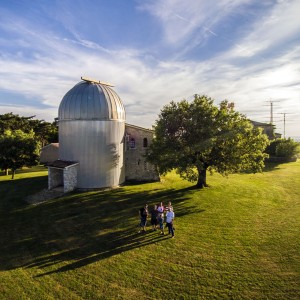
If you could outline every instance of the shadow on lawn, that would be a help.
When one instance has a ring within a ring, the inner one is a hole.
[[[152,232],[149,225],[149,232],[137,234],[139,221],[138,210],[144,203],[148,203],[149,207],[161,201],[165,203],[171,200],[175,210],[176,218],[189,214],[203,212],[197,207],[188,205],[183,202],[195,191],[193,187],[177,190],[169,190],[129,191],[125,188],[108,191],[101,191],[89,193],[75,193],[63,198],[54,200],[37,206],[27,206],[11,212],[6,216],[1,212],[3,217],[0,230],[2,241],[0,248],[1,255],[0,260],[0,270],[6,270],[18,268],[41,268],[44,273],[39,276],[76,269],[89,264],[129,250],[165,240],[169,236],[160,236],[158,231]]]

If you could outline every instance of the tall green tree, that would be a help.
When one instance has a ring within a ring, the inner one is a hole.
[[[21,130],[26,133],[29,133],[32,129],[35,133],[35,137],[41,144],[43,146],[50,143],[58,141],[58,129],[57,122],[50,123],[43,120],[34,119],[35,116],[25,117],[20,116],[17,114],[9,113],[5,113],[7,114],[0,115],[0,134],[3,134],[7,130],[15,131],[16,130]]]
[[[26,117],[19,116],[18,114],[14,114],[11,112],[12,113],[8,113],[1,115],[0,116],[0,134],[2,134],[7,130],[12,130],[12,131],[20,129],[21,130],[28,133],[33,128],[30,124],[30,120],[32,120],[34,116]]]
[[[228,101],[223,101],[219,107],[215,106],[212,99],[204,95],[195,95],[194,100],[190,102],[183,100],[177,103],[172,101],[169,105],[164,106],[155,125],[155,137],[150,147],[147,158],[151,162],[158,166],[160,173],[165,173],[173,169],[177,170],[181,177],[190,181],[195,182],[197,187],[201,188],[207,186],[206,177],[207,171],[216,171],[224,175],[245,170],[249,170],[253,172],[261,172],[264,165],[264,159],[268,156],[264,151],[269,142],[267,137],[260,128],[254,128],[250,121],[243,115],[237,112],[228,105]]]
[[[0,137],[0,169],[5,170],[12,169],[12,180],[14,177],[15,171],[25,166],[30,167],[38,164],[39,158],[40,143],[35,137],[33,130],[28,133],[24,133],[23,131],[19,130],[12,131],[7,129]]]

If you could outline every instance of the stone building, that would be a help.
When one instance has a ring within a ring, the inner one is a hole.
[[[48,164],[48,189],[50,190],[58,187],[62,187],[62,191],[65,193],[72,191],[77,188],[77,183],[78,165],[80,165],[76,162],[69,162],[58,160]]]
[[[153,139],[153,130],[125,123],[125,134],[124,138],[125,142],[124,152],[125,164],[125,182],[148,182],[159,181],[160,177],[157,168],[153,165],[147,162],[145,156],[147,150]],[[59,143],[55,143],[56,154],[55,156],[49,149],[53,148],[48,146],[53,145],[51,144],[44,147],[41,152],[41,159],[43,155],[43,163],[49,168],[48,184],[48,188],[51,189],[59,186],[63,187],[63,191],[66,192],[73,190],[77,187],[77,173],[78,163],[74,162],[64,161],[58,159],[58,155]]]
[[[76,189],[84,189],[84,190],[116,187],[127,181],[137,181],[144,182],[161,180],[155,167],[147,162],[145,156],[147,149],[153,138],[154,131],[125,123],[125,109],[121,99],[113,89],[111,84],[106,83],[86,78],[81,78],[82,80],[66,93],[60,104],[58,112],[59,137],[58,154],[57,161],[54,156],[50,157],[50,151],[48,151],[49,157],[43,158],[48,167],[48,190],[61,186],[65,192]],[[43,157],[47,152],[49,147],[42,149]]]
[[[148,148],[152,141],[154,132],[152,130],[144,128],[129,124],[125,124],[125,181],[137,181],[144,182],[159,181],[160,179],[157,169],[155,166],[147,162],[145,156]]]

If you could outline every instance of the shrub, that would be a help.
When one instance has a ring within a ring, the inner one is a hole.
[[[286,139],[282,139],[276,148],[276,156],[279,157],[283,157],[290,158],[297,155],[299,152],[299,143],[296,142],[290,138]]]

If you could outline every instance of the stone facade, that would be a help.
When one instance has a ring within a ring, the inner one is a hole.
[[[63,169],[54,168],[50,167],[48,167],[48,190],[53,189],[57,187],[62,186],[64,185],[63,178],[64,178],[63,173]]]
[[[48,189],[50,190],[59,187],[63,187],[63,192],[66,193],[75,190],[77,187],[77,175],[78,163],[74,163],[59,161],[55,161],[57,162],[54,162],[50,165],[48,165]]]
[[[77,188],[77,177],[78,165],[73,165],[71,166],[66,168],[65,167],[63,176],[64,178],[64,193],[69,192]]]
[[[125,156],[125,181],[144,182],[160,181],[159,174],[156,167],[146,161],[145,155],[147,150],[153,139],[153,130],[148,129],[129,124],[125,124]]]

